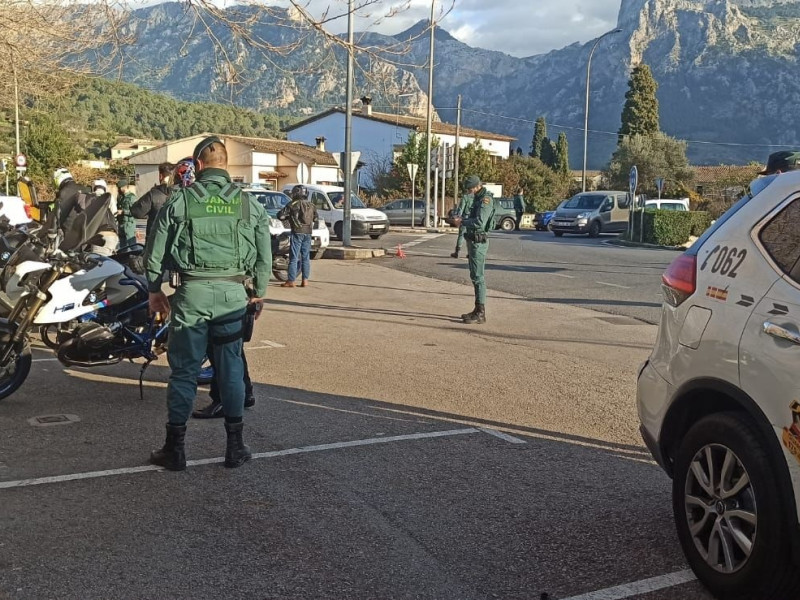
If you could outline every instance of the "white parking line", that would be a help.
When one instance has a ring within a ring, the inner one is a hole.
[[[489,428],[478,428],[483,432],[513,444],[526,444],[527,442],[521,439],[508,434],[498,430]]]
[[[564,274],[554,273],[552,273],[550,274],[558,277],[571,279],[575,279],[575,276],[568,275]]]
[[[253,350],[268,349],[276,349],[285,348],[285,345],[275,342],[268,340],[261,340],[260,343],[264,345],[258,346],[251,346],[245,345],[245,349],[249,351]]]
[[[564,600],[619,600],[668,588],[684,584],[696,580],[696,578],[691,570],[686,570],[634,582],[563,599]]]
[[[383,444],[389,443],[479,433],[477,428],[465,428],[453,430],[439,431],[349,441],[301,447],[282,450],[253,454],[252,459],[260,459],[346,448]],[[151,465],[69,474],[57,476],[35,478],[11,481],[0,481],[0,489],[7,489],[106,477],[164,470],[160,467]],[[187,461],[187,467],[199,466],[224,462],[224,457],[211,458]]]
[[[630,287],[616,284],[598,281],[597,283],[601,285],[617,288],[624,289],[630,289]]]

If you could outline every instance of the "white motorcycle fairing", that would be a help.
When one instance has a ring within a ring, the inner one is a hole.
[[[108,259],[99,259],[99,264],[87,270],[83,269],[66,277],[59,279],[50,287],[49,292],[51,298],[40,310],[34,320],[34,324],[47,324],[60,323],[72,320],[105,307],[110,303],[108,299],[97,302],[85,303],[91,292],[107,279],[123,273],[124,267],[115,261]]]

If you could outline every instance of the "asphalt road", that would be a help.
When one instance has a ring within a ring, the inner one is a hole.
[[[197,461],[184,474],[148,469],[146,455],[163,441],[164,391],[168,370],[161,360],[148,370],[143,400],[137,390],[138,365],[94,369],[62,369],[49,352],[37,348],[32,373],[20,392],[0,403],[0,598],[18,600],[201,599],[391,599],[707,600],[711,598],[690,575],[677,543],[670,507],[670,481],[651,459],[638,436],[633,394],[635,369],[651,348],[656,328],[632,319],[622,322],[569,304],[539,305],[543,320],[526,319],[532,304],[525,297],[494,293],[491,321],[481,328],[467,328],[452,316],[453,304],[470,302],[471,288],[385,268],[395,259],[362,263],[314,261],[310,289],[270,287],[269,302],[247,352],[259,402],[246,415],[246,439],[257,456],[239,470],[223,469],[224,435],[221,421],[192,421],[187,436],[187,458]],[[433,239],[410,247],[428,252]]]
[[[488,289],[519,295],[534,301],[542,301],[580,306],[601,312],[630,317],[650,323],[658,323],[662,299],[661,288],[661,275],[678,253],[672,251],[621,247],[607,244],[614,236],[602,236],[598,239],[576,236],[554,237],[550,232],[523,231],[491,234],[489,256],[486,269]],[[391,250],[399,243],[404,245],[408,258],[402,261],[386,259],[385,263],[393,268],[448,281],[469,282],[465,247],[458,260],[449,257],[455,246],[455,235],[391,233],[379,240],[381,246]]]

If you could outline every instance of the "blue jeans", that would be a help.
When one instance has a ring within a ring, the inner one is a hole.
[[[302,271],[302,277],[305,281],[310,279],[310,253],[312,238],[311,234],[306,234],[292,233],[290,240],[290,259],[288,269],[288,281],[293,282],[297,279],[299,265]]]

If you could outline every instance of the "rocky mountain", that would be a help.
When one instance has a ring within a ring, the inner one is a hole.
[[[618,21],[621,32],[602,40],[592,60],[589,155],[591,168],[604,166],[613,151],[630,70],[642,61],[650,65],[659,86],[662,130],[689,141],[689,157],[698,164],[762,161],[775,144],[800,144],[800,0],[622,0]],[[139,9],[129,25],[139,40],[122,70],[124,79],[183,99],[234,101],[237,105],[301,116],[344,102],[345,52],[319,34],[295,30],[267,17],[252,26],[259,36],[285,48],[298,47],[268,59],[248,46],[234,43],[224,28],[214,30],[243,72],[233,86],[226,84],[234,78],[208,37],[195,33],[182,5],[168,3]],[[470,47],[437,28],[434,104],[443,120],[455,121],[456,96],[463,95],[463,121],[466,126],[515,135],[524,151],[528,150],[536,117],[546,116],[552,138],[561,130],[568,132],[573,168],[581,164],[586,62],[593,41],[526,58]],[[381,49],[409,40],[407,53],[399,60],[379,51],[359,58],[356,97],[367,92],[384,111],[423,112],[426,102],[427,70],[409,66],[426,64],[429,40],[418,35],[426,26],[422,23],[393,37],[371,33],[359,35],[360,43]],[[415,95],[398,99],[399,92]]]

